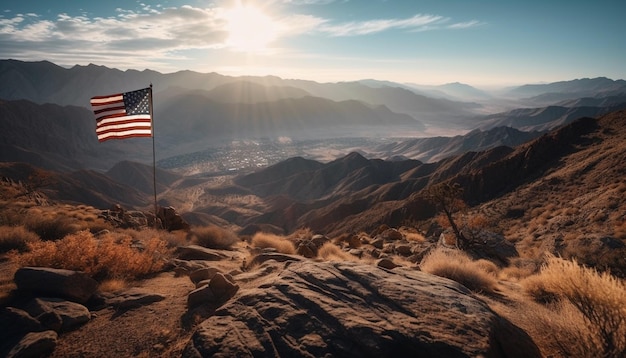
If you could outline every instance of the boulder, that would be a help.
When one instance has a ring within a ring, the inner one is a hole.
[[[86,323],[91,319],[91,313],[86,307],[80,304],[57,298],[35,298],[28,302],[24,308],[29,314],[37,319],[49,328],[60,332],[64,332],[73,330]]]
[[[315,246],[319,248],[319,247],[323,246],[326,242],[330,241],[330,240],[327,236],[319,234],[317,234],[312,236],[311,241]]]
[[[25,335],[10,351],[6,356],[8,358],[41,357],[45,357],[52,353],[56,346],[58,335],[55,331],[49,330],[48,331],[38,332],[32,332]]]
[[[119,293],[106,299],[105,301],[107,305],[120,309],[126,309],[138,307],[161,301],[165,299],[164,295],[148,291],[140,288],[134,287]]]
[[[396,244],[394,247],[394,251],[399,255],[404,256],[406,257],[411,255],[413,247],[410,244],[406,243],[399,243],[401,244]]]
[[[87,302],[97,289],[98,283],[85,273],[71,270],[37,267],[24,267],[17,270],[14,276],[14,282],[19,290],[54,297],[58,297],[81,303]]]
[[[225,254],[220,250],[212,249],[197,245],[189,245],[187,246],[182,246],[177,249],[178,254],[178,258],[184,260],[196,260],[219,261],[224,259],[231,258]]]
[[[248,287],[240,291],[237,298],[228,302],[198,326],[183,352],[182,357],[235,356],[381,357],[404,356],[437,357],[539,357],[540,353],[530,337],[520,329],[497,315],[483,302],[474,297],[465,287],[453,281],[414,270],[391,271],[360,263],[348,262],[318,262],[306,260],[287,265],[264,279],[259,287]]]
[[[391,270],[399,266],[400,265],[395,264],[391,259],[387,258],[382,258],[376,261],[376,266],[379,267]]]
[[[220,272],[218,269],[211,267],[204,267],[206,268],[199,269],[194,271],[189,274],[189,277],[194,284],[196,284],[202,281],[212,279],[216,274]]]
[[[255,256],[250,262],[248,266],[253,267],[261,264],[267,261],[272,260],[279,262],[296,261],[301,261],[302,258],[296,255],[291,255],[287,254],[277,253],[265,252],[267,253],[262,253]]]
[[[187,305],[188,309],[192,309],[199,306],[206,304],[211,304],[217,301],[217,299],[207,284],[192,291],[188,294],[187,301]]]
[[[224,301],[232,297],[238,290],[239,286],[234,283],[232,279],[227,276],[220,273],[217,273],[210,281],[208,285],[212,292],[220,301]]]
[[[402,240],[403,236],[401,232],[396,229],[390,228],[377,235],[381,238],[386,241],[393,241]]]
[[[176,209],[170,206],[171,207],[159,207],[157,216],[160,220],[164,229],[171,231],[180,230],[189,230],[190,228],[189,224],[183,219],[181,215],[177,213]]]
[[[0,328],[0,337],[6,338],[11,335],[22,336],[29,332],[41,331],[44,330],[40,322],[25,311],[14,307],[5,307],[0,310]]]
[[[213,277],[209,282],[209,283],[194,290],[188,295],[187,307],[191,309],[201,305],[208,304],[212,306],[218,306],[225,302],[232,297],[233,297],[239,288],[228,275],[224,275],[218,272]]]
[[[317,256],[318,252],[318,248],[312,241],[308,240],[301,242],[298,246],[296,252],[297,254],[307,258],[313,258]]]
[[[34,332],[38,332],[46,330],[39,321],[30,315],[26,311],[13,307],[5,307],[0,309],[0,357],[4,357],[27,333]]]

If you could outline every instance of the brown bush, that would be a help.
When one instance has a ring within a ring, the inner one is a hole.
[[[525,291],[537,301],[552,301],[573,319],[584,323],[576,325],[576,329],[566,335],[575,339],[558,338],[560,350],[567,356],[619,357],[626,356],[626,286],[624,282],[606,272],[600,274],[594,269],[578,265],[575,261],[571,261],[550,256],[538,275],[532,276],[522,282]],[[563,307],[569,307],[567,313]]]
[[[497,282],[495,276],[486,272],[482,266],[483,264],[473,261],[468,255],[461,251],[457,250],[438,249],[433,250],[421,261],[420,266],[422,271],[435,275],[448,278],[457,282],[476,292],[483,292],[492,293],[496,290]]]
[[[30,231],[23,226],[0,226],[0,253],[5,253],[11,250],[16,250],[20,252],[25,252],[28,248],[28,243],[32,243],[38,241],[39,239],[38,235]]]
[[[291,241],[304,240],[311,240],[314,235],[313,231],[309,228],[308,227],[304,228],[301,228],[295,231],[286,238]]]
[[[82,229],[71,218],[60,215],[52,215],[40,214],[34,211],[30,211],[23,219],[22,224],[31,231],[35,232],[43,241],[63,239],[67,235],[75,233]]]
[[[252,237],[251,244],[253,247],[262,248],[273,248],[277,251],[281,253],[288,254],[295,254],[296,250],[294,244],[290,241],[284,237],[268,233],[258,232]]]
[[[355,260],[354,256],[341,250],[341,248],[331,242],[327,242],[321,246],[318,251],[318,257],[327,261],[331,261],[335,260],[344,261]]]
[[[236,234],[231,231],[224,229],[214,225],[203,227],[194,227],[190,232],[190,242],[202,246],[215,249],[225,249],[223,250],[231,249],[233,245],[240,241]]]
[[[68,269],[85,272],[98,280],[113,279],[134,279],[158,272],[164,267],[168,253],[166,242],[157,237],[152,238],[140,244],[134,243],[130,236],[114,233],[107,234],[97,239],[88,231],[81,231],[75,234],[71,234],[60,240],[54,241],[41,241],[29,244],[29,252],[13,256],[13,260],[20,266],[37,266]]]

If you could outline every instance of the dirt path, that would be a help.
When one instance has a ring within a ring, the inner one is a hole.
[[[119,311],[109,308],[93,312],[91,321],[75,331],[61,334],[58,343],[51,357],[128,357],[132,356],[145,357],[166,357],[179,356],[182,351],[192,332],[185,328],[181,319],[187,310],[187,294],[194,289],[194,285],[187,276],[177,277],[171,272],[165,272],[154,278],[140,282],[137,286],[152,292],[164,295],[165,299],[161,301],[129,310]]]

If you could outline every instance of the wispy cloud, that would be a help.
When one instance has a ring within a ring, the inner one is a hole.
[[[451,24],[447,26],[447,28],[452,29],[465,29],[484,25],[484,23],[477,20],[473,20],[465,22]]]
[[[190,49],[223,48],[227,35],[224,29],[225,21],[217,9],[204,9],[184,6],[179,8],[168,8],[164,9],[144,8],[141,12],[129,11],[118,9],[117,16],[104,18],[100,17],[74,16],[59,14],[54,20],[45,20],[33,14],[18,14],[8,18],[0,17],[0,57],[7,58],[33,57],[54,60],[61,58],[66,62],[73,56],[77,59],[90,58],[108,63],[119,63],[132,57],[169,58],[177,51]]]
[[[117,9],[115,16],[107,17],[73,16],[63,13],[51,19],[33,13],[23,14],[0,13],[0,58],[33,59],[45,59],[66,64],[92,62],[123,67],[145,67],[183,59],[186,51],[227,49],[229,45],[227,28],[226,9],[221,7],[201,8],[186,5],[178,8],[144,5],[140,10]],[[438,15],[419,14],[406,18],[341,22],[331,19],[305,14],[291,14],[273,18],[281,31],[275,35],[277,39],[305,34],[335,37],[364,36],[392,30],[400,30],[409,32],[454,29],[465,29],[482,25],[478,20],[454,23],[450,18]],[[289,0],[293,4],[327,4],[334,0]]]
[[[418,14],[410,18],[404,19],[384,19],[370,20],[358,22],[351,22],[335,25],[324,25],[319,28],[319,31],[326,33],[332,36],[353,36],[364,35],[381,32],[393,29],[418,29],[446,22],[450,19],[435,15],[426,15]]]

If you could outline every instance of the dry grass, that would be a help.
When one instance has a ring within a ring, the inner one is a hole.
[[[32,243],[39,240],[39,236],[33,232],[20,225],[21,226],[0,226],[0,253],[5,253],[11,250],[16,250],[20,252],[28,251],[28,243]]]
[[[420,267],[422,271],[435,275],[451,279],[465,286],[472,291],[479,292],[492,293],[496,290],[497,282],[495,276],[489,273],[483,268],[484,264],[473,261],[468,255],[461,251],[457,250],[449,250],[438,248],[430,252],[420,263]]]
[[[326,261],[346,261],[355,260],[354,256],[341,250],[341,248],[331,242],[327,242],[321,246],[318,251],[318,257]]]
[[[403,227],[399,229],[405,239],[409,241],[420,242],[425,242],[426,238],[420,232],[415,229],[406,227]]]
[[[35,232],[42,240],[56,240],[61,239],[70,234],[76,233],[81,230],[80,226],[76,224],[74,220],[64,215],[53,213],[42,213],[32,210],[22,219],[22,224],[31,231]]]
[[[295,231],[286,238],[291,241],[304,240],[311,240],[314,235],[313,231],[310,228],[306,227],[305,228],[301,228]]]
[[[103,280],[99,285],[98,288],[100,292],[118,292],[123,290],[127,288],[128,284],[126,280],[120,279],[105,279],[107,280]]]
[[[190,241],[195,244],[206,247],[216,249],[221,249],[228,250],[233,248],[231,247],[240,241],[236,234],[229,230],[224,229],[214,225],[202,227],[195,227],[189,232]]]
[[[12,255],[12,259],[20,266],[36,266],[58,268],[83,271],[98,280],[113,279],[136,279],[159,271],[163,269],[168,254],[167,243],[156,236],[142,243],[133,242],[132,237],[118,233],[111,233],[104,235],[97,239],[88,231],[81,231],[56,241],[42,241],[29,244],[29,252]]]
[[[284,237],[268,233],[258,232],[252,237],[251,244],[253,247],[262,248],[274,248],[278,252],[286,254],[295,254],[296,250],[294,244],[290,241]]]
[[[524,259],[519,258],[515,258],[510,261],[509,266],[504,268],[500,270],[498,277],[513,282],[517,282],[530,276],[537,273],[539,268],[539,264],[537,264],[536,260]]]
[[[555,340],[563,354],[567,356],[619,357],[626,356],[626,286],[623,281],[607,273],[599,273],[594,269],[578,265],[575,261],[566,260],[551,256],[539,274],[528,278],[522,282],[525,291],[536,300],[542,302],[549,302],[565,321],[559,324],[560,330],[554,331]]]

